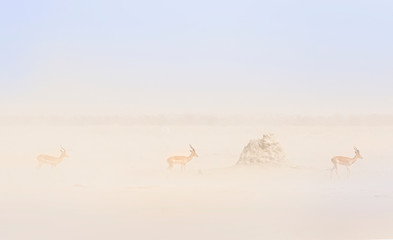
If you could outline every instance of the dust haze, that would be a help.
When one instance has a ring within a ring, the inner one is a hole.
[[[391,159],[393,152],[390,145],[393,140],[393,126],[385,125],[273,124],[206,124],[158,123],[132,124],[88,124],[84,121],[80,124],[23,122],[12,124],[3,121],[0,127],[0,166],[0,239],[225,239],[366,239],[393,238],[393,229],[391,176],[392,168]],[[252,139],[260,139],[266,133],[272,133],[280,144],[288,163],[284,166],[249,165],[236,165],[243,149]],[[351,175],[347,176],[345,166],[339,166],[339,176],[330,173],[332,165],[331,158],[338,155],[354,157],[354,145],[359,149],[364,159],[358,159],[351,167]],[[174,155],[189,156],[189,143],[193,146],[199,156],[188,162],[184,170],[178,165],[168,170],[167,158]],[[37,155],[43,154],[60,156],[60,144],[70,155],[53,168],[47,164],[38,169]]]
[[[393,70],[393,13],[393,0],[335,1],[177,1],[79,1],[38,1],[1,1],[0,14],[0,240],[162,240],[359,239],[393,239],[393,163]]]

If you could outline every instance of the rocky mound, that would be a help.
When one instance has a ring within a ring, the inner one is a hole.
[[[274,134],[265,134],[262,139],[255,139],[250,141],[244,148],[236,165],[249,164],[266,164],[279,166],[284,165],[287,163],[285,155],[279,142],[275,140]]]

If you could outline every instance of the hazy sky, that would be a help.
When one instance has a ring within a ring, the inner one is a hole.
[[[363,113],[393,113],[393,64],[393,1],[388,0],[350,1],[200,1],[85,1],[81,0],[49,1],[2,1],[0,8],[0,101],[0,109],[4,114],[21,112],[78,113],[174,113],[272,113],[305,114]]]

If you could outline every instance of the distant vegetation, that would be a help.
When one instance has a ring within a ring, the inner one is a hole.
[[[393,125],[393,115],[343,115],[321,116],[285,115],[234,115],[205,115],[201,114],[153,115],[122,115],[84,115],[62,116],[48,115],[26,116],[19,115],[9,116],[0,116],[0,125],[91,125],[258,125],[262,124],[271,125],[307,125],[342,125],[346,126],[357,125],[377,126],[379,125],[384,126]]]

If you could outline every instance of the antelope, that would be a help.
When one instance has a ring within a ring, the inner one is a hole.
[[[185,169],[185,165],[194,157],[198,157],[198,155],[195,150],[190,143],[190,155],[188,156],[172,156],[167,159],[168,165],[169,163],[168,169],[172,169],[175,164],[177,164],[181,165],[181,169]]]
[[[350,174],[350,166],[358,160],[356,159],[360,159],[364,158],[360,155],[360,151],[355,147],[354,148],[355,152],[355,156],[351,158],[350,157],[338,156],[333,157],[331,160],[333,164],[333,166],[331,169],[331,176],[334,169],[338,177],[339,176],[338,171],[338,165],[342,165],[346,166],[347,170],[347,176],[351,175]]]
[[[41,166],[46,163],[50,165],[51,165],[52,169],[58,164],[65,158],[68,157],[68,156],[65,149],[61,146],[60,152],[61,152],[59,157],[52,156],[46,155],[43,154],[38,156],[37,159],[39,163],[38,168],[40,169]]]

